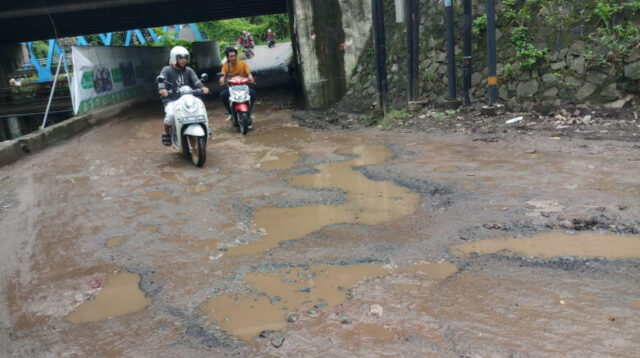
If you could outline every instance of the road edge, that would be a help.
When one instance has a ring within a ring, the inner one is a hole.
[[[130,100],[100,109],[93,112],[75,116],[46,128],[20,137],[16,139],[0,142],[0,168],[13,163],[24,157],[37,152],[55,143],[72,137],[88,129],[98,126],[107,122],[133,106],[152,101],[157,100],[156,96],[146,96]]]

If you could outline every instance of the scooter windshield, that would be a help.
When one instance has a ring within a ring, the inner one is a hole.
[[[191,87],[189,86],[181,86],[179,89],[179,94],[182,95],[188,94],[192,94],[193,91]]]

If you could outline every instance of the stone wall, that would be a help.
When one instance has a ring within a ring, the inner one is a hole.
[[[571,104],[587,103],[619,107],[640,94],[640,0],[496,0],[496,9],[499,101],[513,111],[536,109],[551,110]],[[448,93],[444,12],[444,3],[440,0],[420,0],[421,26],[420,31],[419,92],[421,99],[437,105],[443,103]],[[407,69],[405,24],[396,22],[394,1],[384,0],[388,76],[390,95],[398,107],[406,103]],[[357,64],[351,70],[353,76],[348,85],[347,95],[372,96],[375,92],[375,76],[371,34]],[[487,88],[486,37],[484,30],[473,35],[473,68],[471,96],[473,103],[487,103]],[[454,1],[456,70],[458,98],[462,96],[462,21],[463,17],[462,0]],[[473,17],[475,30],[482,30],[482,15],[485,11],[485,1],[473,1]],[[594,11],[599,2],[621,7],[606,21]],[[524,42],[513,40],[519,27],[524,27]],[[533,66],[527,66],[526,61],[534,56],[537,50],[539,57]]]

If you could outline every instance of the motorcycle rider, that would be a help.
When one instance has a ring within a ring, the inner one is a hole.
[[[275,44],[275,36],[271,29],[268,29],[267,32],[266,36],[267,40],[268,43],[272,43]]]
[[[223,65],[221,71],[224,76],[220,77],[219,82],[220,86],[223,86],[225,82],[225,78],[231,78],[235,76],[249,77],[250,83],[255,84],[255,80],[250,71],[249,68],[245,62],[237,59],[237,50],[232,47],[228,47],[226,50],[227,63]],[[220,97],[229,115],[227,120],[231,120],[231,110],[229,101],[230,93],[229,89],[227,88],[220,92]],[[252,107],[255,100],[256,94],[255,89],[249,88],[251,100],[249,101]]]
[[[246,44],[249,48],[253,48],[254,46],[254,40],[250,33],[247,31],[243,31],[243,38],[244,44]]]
[[[187,66],[189,59],[189,54],[187,49],[181,46],[174,46],[170,52],[169,65],[165,66],[161,71],[161,75],[166,79],[163,83],[158,83],[158,92],[162,98],[165,112],[164,125],[164,132],[162,135],[162,144],[169,147],[171,143],[169,132],[170,127],[175,125],[175,119],[173,109],[173,103],[176,99],[171,99],[168,92],[167,85],[176,90],[185,85],[202,89],[203,94],[208,94],[209,90],[198,78],[194,70]]]

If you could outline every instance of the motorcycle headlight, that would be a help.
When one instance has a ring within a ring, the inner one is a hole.
[[[183,103],[183,107],[185,110],[185,111],[193,113],[194,112],[197,110],[198,106],[196,101],[195,98],[191,97],[188,97],[184,99]]]

